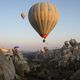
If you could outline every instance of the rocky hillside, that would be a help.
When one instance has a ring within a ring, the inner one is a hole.
[[[8,55],[6,51],[5,52],[0,50],[0,80],[27,80],[24,78],[28,75],[27,74],[30,70],[29,66],[27,62],[23,57],[21,54],[21,57],[23,58],[17,59],[17,56],[15,59],[13,55],[9,55],[12,54],[8,52]]]
[[[0,80],[80,80],[80,42],[78,42],[74,39],[69,40],[71,41],[65,41],[63,46],[61,48],[57,49],[49,50],[46,48],[45,47],[43,51],[32,52],[34,53],[28,56],[26,56],[27,54],[23,55],[26,57],[24,58],[22,54],[19,54],[19,59],[17,56],[13,56],[11,51],[6,49],[0,49]]]

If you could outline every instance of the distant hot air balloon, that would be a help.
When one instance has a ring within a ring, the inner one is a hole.
[[[14,48],[19,48],[19,46],[14,46]]]
[[[30,22],[33,27],[39,34],[42,38],[44,38],[43,42],[45,42],[45,39],[55,26],[57,23],[59,17],[59,13],[57,12],[56,8],[53,4],[46,2],[42,3],[38,3],[32,6],[29,11],[28,16]]]
[[[26,14],[27,13],[23,12],[22,11],[21,16],[24,20],[26,16]]]

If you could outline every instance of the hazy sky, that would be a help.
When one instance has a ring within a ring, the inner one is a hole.
[[[49,48],[53,48],[58,46],[62,46],[62,44],[63,44],[65,40],[71,40],[69,39],[74,38],[78,41],[80,41],[80,0],[1,0],[0,3],[0,47],[2,47],[7,48],[5,47],[11,48],[16,45],[19,45],[21,48],[22,49],[29,51],[32,50],[36,50],[43,47],[45,45],[42,43],[42,39],[38,34],[31,26],[28,20],[28,15],[27,16],[25,20],[22,19],[20,15],[21,15],[21,12],[26,12],[28,14],[28,12],[31,6],[36,3],[39,2],[44,2],[48,1],[55,4],[59,13],[60,13],[60,18],[58,22],[58,23],[55,28],[49,35],[46,40],[47,44],[47,45]]]

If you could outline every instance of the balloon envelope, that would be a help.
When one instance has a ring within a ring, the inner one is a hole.
[[[56,25],[59,18],[59,14],[56,9],[56,8],[53,4],[49,3],[38,3],[34,5],[30,8],[28,15],[29,20],[32,26],[39,34],[42,38],[46,38],[48,35],[52,30],[55,26]]]

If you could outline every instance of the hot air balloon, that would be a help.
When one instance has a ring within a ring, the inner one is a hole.
[[[23,12],[22,11],[21,16],[24,20],[26,16],[26,14],[27,13]]]
[[[52,31],[53,28],[54,30],[55,25],[56,25],[59,18],[59,14],[56,9],[56,8],[52,3],[44,2],[42,3],[38,3],[33,5],[30,9],[28,15],[29,21],[32,26],[38,33],[42,38],[44,38],[43,42],[45,42],[45,40],[50,32]]]

